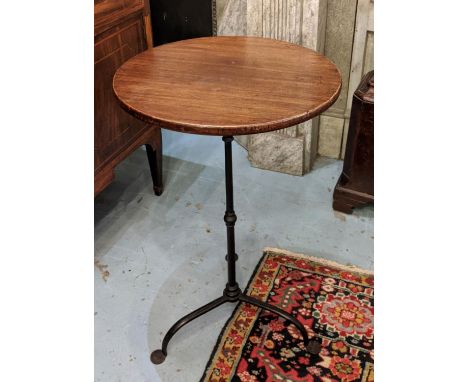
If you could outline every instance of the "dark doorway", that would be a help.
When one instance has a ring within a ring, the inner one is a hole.
[[[152,29],[153,35],[154,47],[166,43],[186,39],[200,37],[211,36],[217,32],[214,29],[213,14],[216,15],[215,8],[215,0],[150,0]]]

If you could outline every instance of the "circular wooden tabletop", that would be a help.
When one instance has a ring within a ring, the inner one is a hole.
[[[288,127],[307,120],[319,114],[331,106],[338,96],[341,88],[341,76],[335,65],[324,56],[307,48],[281,41],[254,37],[212,37],[184,40],[150,49],[132,58],[119,68],[114,77],[114,91],[123,108],[139,119],[176,131],[209,135],[239,135],[266,132]]]

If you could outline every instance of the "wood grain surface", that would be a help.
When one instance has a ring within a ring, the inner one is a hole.
[[[335,65],[323,55],[306,48],[281,41],[254,37],[227,36],[200,38],[180,41],[153,48],[134,57],[121,66],[116,72],[113,83],[114,91],[122,107],[136,117],[164,128],[189,133],[212,135],[234,135],[260,133],[288,127],[312,118],[330,107],[337,98],[341,88],[341,76]]]
[[[94,174],[95,196],[103,190],[114,178],[114,168],[123,160],[142,145],[146,144],[154,191],[158,196],[163,189],[161,168],[162,164],[162,142],[160,129],[132,117],[121,108],[115,97],[112,84],[115,71],[126,61],[141,52],[152,46],[151,29],[144,20],[150,11],[143,0],[95,0],[94,13],[95,30],[94,41]]]

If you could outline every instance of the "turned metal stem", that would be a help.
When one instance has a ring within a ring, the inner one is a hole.
[[[236,280],[236,263],[238,256],[235,252],[235,231],[234,229],[237,218],[234,211],[233,190],[232,153],[233,136],[224,136],[223,140],[225,144],[225,175],[226,197],[226,209],[224,217],[227,231],[227,253],[226,258],[228,265],[228,280],[222,296],[181,318],[169,329],[163,340],[161,349],[154,351],[151,355],[151,359],[153,363],[158,364],[162,363],[165,359],[167,355],[167,348],[170,340],[182,327],[198,317],[227,302],[244,302],[270,311],[289,321],[296,326],[302,335],[306,348],[311,354],[315,355],[319,353],[320,349],[320,343],[318,339],[309,340],[308,334],[305,328],[295,317],[275,306],[246,295],[242,293]]]
[[[226,198],[226,209],[224,217],[224,220],[226,224],[227,236],[227,253],[226,258],[228,265],[228,271],[227,296],[232,298],[236,297],[241,293],[236,278],[236,273],[235,264],[238,257],[235,251],[235,225],[237,217],[234,211],[233,188],[232,154],[232,146],[233,136],[227,136],[222,138],[225,144],[225,176]]]

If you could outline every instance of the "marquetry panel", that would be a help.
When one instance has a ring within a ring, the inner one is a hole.
[[[152,46],[152,39],[148,0],[94,0],[94,107],[94,172],[95,196],[101,191],[112,181],[114,168],[129,155],[143,144],[148,144],[160,154],[161,147],[160,136],[160,130],[146,126],[141,122],[124,112],[118,104],[113,92],[112,83],[114,72],[128,59]],[[161,174],[156,174],[156,179],[153,183],[156,191],[161,192],[162,188]]]
[[[95,44],[95,110],[100,112],[95,112],[95,145],[96,149],[95,162],[96,167],[113,153],[128,142],[138,131],[143,129],[144,125],[121,109],[115,99],[112,88],[112,80],[115,72],[125,61],[147,48],[144,33],[143,17],[139,17],[113,29],[102,40]]]

